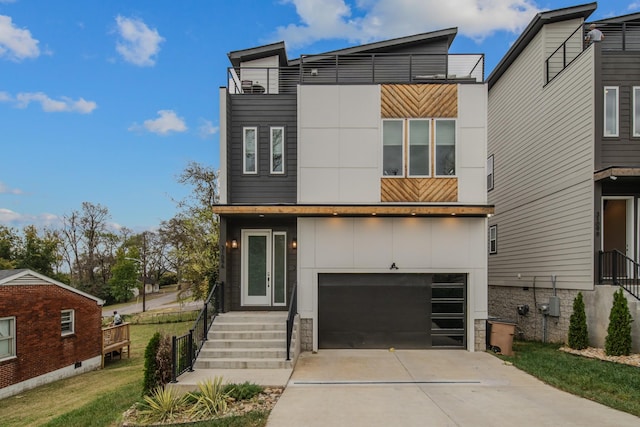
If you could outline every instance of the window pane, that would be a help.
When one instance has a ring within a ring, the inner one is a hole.
[[[605,103],[604,110],[605,108],[605,113],[604,136],[618,136],[618,89],[614,87],[605,87],[604,101]]]
[[[267,251],[267,238],[264,236],[249,236],[248,241],[248,296],[264,296],[266,295]]]
[[[271,172],[279,173],[283,173],[283,128],[271,128],[271,143],[272,159]]]
[[[391,176],[399,176],[403,175],[403,121],[387,121],[383,121],[383,174]]]
[[[244,142],[244,154],[245,152],[244,166],[245,172],[256,172],[256,129],[245,129]]]
[[[429,121],[423,120],[410,120],[409,125],[409,175],[429,175],[429,138],[430,128]]]
[[[455,120],[437,120],[435,125],[436,143],[436,175],[455,175]]]
[[[286,235],[282,234],[274,234],[273,239],[274,239],[273,266],[273,279],[274,303],[285,303],[285,294],[286,262]]]
[[[634,87],[633,98],[633,136],[640,136],[640,87]]]

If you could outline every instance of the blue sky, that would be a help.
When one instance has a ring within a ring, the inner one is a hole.
[[[490,0],[79,0],[0,0],[0,224],[20,228],[28,224],[56,226],[63,215],[79,210],[84,201],[108,207],[114,227],[126,226],[136,231],[153,229],[176,214],[175,200],[184,198],[190,191],[175,180],[190,160],[219,168],[219,137],[218,88],[226,84],[227,52],[285,40],[289,58],[380,40],[458,26],[458,35],[450,51],[456,53],[486,53],[486,77],[537,12],[582,4],[574,1]],[[640,11],[640,1],[602,1],[590,21]]]

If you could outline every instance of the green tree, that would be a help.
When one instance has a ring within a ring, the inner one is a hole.
[[[133,296],[133,289],[138,286],[139,269],[137,263],[129,258],[125,252],[124,248],[119,248],[116,253],[115,262],[111,268],[111,277],[109,280],[109,293],[115,302],[124,302],[130,300]],[[137,259],[137,253],[131,253],[131,258]]]
[[[0,269],[15,269],[15,259],[16,245],[19,240],[16,230],[12,228],[0,225]]]
[[[588,333],[584,303],[582,293],[579,291],[573,302],[573,312],[570,318],[570,321],[568,337],[568,344],[571,348],[580,350],[589,347],[589,342]]]
[[[28,225],[23,230],[23,235],[22,244],[16,257],[16,268],[27,268],[50,277],[54,275],[54,267],[57,263],[58,246],[60,242],[56,239],[41,237],[38,232],[37,228],[33,225]]]
[[[608,334],[605,340],[605,353],[608,355],[618,356],[623,355],[629,355],[631,351],[631,323],[633,320],[630,313],[623,289],[621,288],[614,293],[613,305],[609,317]]]

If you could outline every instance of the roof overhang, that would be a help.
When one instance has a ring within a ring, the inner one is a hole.
[[[228,53],[228,56],[234,68],[240,67],[241,62],[274,56],[278,55],[280,66],[284,67],[288,65],[288,63],[284,41],[280,41],[275,43],[242,50],[234,51]]]
[[[224,216],[291,216],[302,217],[307,216],[311,217],[350,216],[358,217],[373,216],[407,217],[414,216],[451,216],[474,217],[486,217],[493,214],[495,210],[494,205],[465,205],[449,204],[427,205],[404,204],[380,205],[301,205],[215,205],[212,212]]]
[[[640,167],[618,167],[614,166],[594,172],[594,181],[599,181],[605,179],[615,180],[621,177],[640,177]]]

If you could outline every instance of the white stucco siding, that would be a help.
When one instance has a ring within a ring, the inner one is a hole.
[[[517,274],[525,277],[557,275],[559,288],[574,289],[586,289],[593,286],[593,240],[594,236],[593,191],[593,117],[594,75],[592,50],[587,50],[549,84],[544,85],[544,37],[540,32],[489,92],[489,128],[488,155],[494,155],[494,190],[489,192],[489,202],[496,205],[496,213],[489,221],[490,225],[497,225],[497,254],[489,255],[489,285],[523,286],[522,280],[517,280]],[[540,286],[552,286],[548,280]]]
[[[305,85],[299,86],[298,99],[298,203],[380,203],[380,168],[381,150],[380,127],[380,89],[378,85],[354,86],[322,86]]]
[[[299,218],[297,231],[298,251],[298,311],[302,318],[314,319],[314,348],[317,349],[317,294],[319,273],[387,273],[396,271],[400,273],[468,273],[467,299],[469,334],[469,348],[473,349],[473,325],[475,319],[486,319],[487,314],[486,245],[486,219],[482,218],[336,218]],[[399,270],[389,270],[393,262]]]
[[[486,203],[487,199],[486,184],[487,132],[487,85],[458,85],[457,152],[458,199],[459,203]]]

